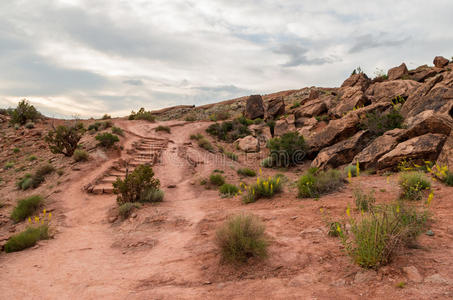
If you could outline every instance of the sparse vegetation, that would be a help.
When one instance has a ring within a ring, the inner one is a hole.
[[[37,160],[37,156],[33,155],[31,155],[26,159],[31,162],[32,161],[33,161]]]
[[[241,117],[235,119],[231,121],[227,121],[222,123],[216,123],[209,126],[206,130],[206,132],[213,136],[217,137],[218,139],[223,140],[229,142],[235,141],[236,139],[244,137],[250,134],[248,127],[250,125],[245,117]]]
[[[112,117],[108,114],[104,114],[102,118],[102,120],[112,119],[110,118]]]
[[[360,188],[356,188],[353,192],[354,197],[355,201],[356,207],[359,211],[366,212],[367,212],[372,208],[375,203],[376,200],[374,194],[374,190],[370,191],[371,192],[366,193],[361,189]]]
[[[72,126],[68,126],[60,125],[55,129],[49,132],[45,139],[49,146],[52,153],[59,154],[63,154],[66,156],[71,157],[78,146],[78,144],[83,135],[84,131],[83,124],[81,123],[77,123]]]
[[[9,121],[13,124],[25,125],[28,122],[34,122],[43,117],[42,116],[39,112],[38,112],[34,106],[30,104],[27,100],[24,99],[19,102],[17,106],[14,110],[10,111],[11,120]]]
[[[355,165],[349,165],[344,168],[344,174],[347,176],[351,175],[351,177],[356,177],[357,175],[357,166]]]
[[[404,172],[400,174],[399,184],[402,190],[401,198],[405,199],[414,200],[421,200],[423,196],[425,191],[430,189],[431,185],[430,181],[423,172],[417,171],[410,172]]]
[[[271,198],[276,194],[282,192],[282,184],[280,176],[276,176],[272,177],[265,179],[258,177],[256,183],[252,185],[248,186],[244,185],[245,192],[244,193],[242,199],[245,204],[250,203],[256,202],[259,198]]]
[[[27,122],[24,127],[28,129],[33,129],[35,126],[36,125],[32,122]]]
[[[266,157],[268,158],[263,159],[260,164],[261,167],[268,168],[272,168],[273,163],[272,162],[272,158],[270,157]]]
[[[141,109],[137,112],[132,111],[129,117],[129,120],[145,120],[151,122],[155,122],[155,118],[150,111],[147,111],[143,108],[139,108]]]
[[[75,149],[73,156],[72,156],[75,162],[87,161],[89,157],[89,155],[87,151],[79,149],[77,149],[76,151]]]
[[[223,185],[225,182],[225,178],[220,174],[218,174],[214,173],[210,175],[209,179],[210,183],[214,185],[219,186]]]
[[[447,170],[446,175],[444,179],[444,183],[448,186],[453,186],[453,173],[449,171],[448,172]]]
[[[154,187],[151,187],[146,189],[141,193],[140,197],[139,202],[144,203],[149,203],[162,202],[164,197],[164,192],[161,190]]]
[[[140,207],[140,205],[139,203],[135,203],[128,202],[121,204],[118,209],[118,213],[120,217],[124,220],[128,218],[130,216],[134,209],[136,209]]]
[[[20,152],[20,149],[16,147],[16,148],[13,149],[13,153],[16,154]]]
[[[212,121],[219,121],[228,120],[226,119],[230,118],[230,113],[227,111],[219,111],[210,115],[209,119]]]
[[[117,142],[119,142],[119,137],[110,133],[105,132],[105,133],[98,134],[96,137],[96,140],[99,141],[99,145],[106,148],[110,148]]]
[[[239,188],[236,186],[232,184],[224,183],[224,184],[220,186],[219,190],[221,195],[228,197],[231,197],[235,195],[239,192]]]
[[[118,127],[112,127],[111,130],[112,134],[115,134],[120,136],[124,136],[124,133],[122,129]]]
[[[19,200],[17,205],[13,210],[11,215],[11,219],[16,222],[16,223],[24,220],[28,217],[34,214],[37,210],[42,204],[43,203],[43,199],[40,195],[35,195]]]
[[[4,247],[5,252],[9,253],[12,252],[20,251],[33,246],[40,240],[48,239],[49,235],[48,230],[49,228],[47,224],[45,224],[35,227],[30,226],[24,231],[9,238],[7,242]]]
[[[340,171],[332,169],[327,171],[318,171],[312,169],[307,172],[301,176],[297,183],[298,191],[298,196],[302,198],[317,198],[324,194],[326,194],[338,190],[344,183],[344,175]]]
[[[117,194],[117,203],[121,205],[128,202],[145,202],[150,199],[156,199],[154,198],[141,198],[147,196],[154,191],[159,190],[160,185],[160,181],[156,178],[154,178],[154,173],[151,167],[147,165],[140,165],[132,172],[126,176],[124,180],[117,178],[116,182],[113,183],[114,193]]]
[[[268,141],[267,146],[270,150],[270,156],[272,160],[272,166],[277,167],[287,167],[296,165],[302,162],[305,157],[306,152],[307,148],[304,138],[297,132],[289,132],[284,134],[280,137],[273,138]]]
[[[214,148],[210,142],[204,137],[198,140],[198,146],[210,152],[214,152]]]
[[[241,168],[237,170],[237,174],[243,176],[253,177],[256,176],[256,172],[254,170],[247,168]]]
[[[375,136],[379,136],[383,134],[387,131],[397,128],[402,128],[403,124],[404,118],[400,113],[398,109],[393,109],[389,112],[373,112],[366,114],[365,118],[361,120],[360,128],[364,130],[368,130]]]
[[[17,183],[18,188],[24,190],[26,190],[30,188],[36,188],[45,180],[45,176],[49,175],[55,171],[55,169],[52,165],[48,164],[47,165],[43,165],[36,170],[36,171],[33,175],[31,174],[25,174]]]
[[[216,242],[220,249],[223,260],[230,262],[243,263],[247,262],[248,259],[253,257],[258,258],[265,258],[267,255],[267,251],[268,243],[264,236],[265,228],[256,216],[243,214],[231,217],[216,231]]]
[[[156,127],[155,130],[157,132],[161,131],[169,133],[171,133],[171,128],[168,126],[164,126],[160,125]]]
[[[315,119],[319,122],[327,122],[331,119],[330,118],[328,115],[324,114],[325,115],[315,116]]]
[[[234,161],[237,161],[238,159],[238,155],[232,152],[226,151],[222,152],[224,153],[224,155]]]

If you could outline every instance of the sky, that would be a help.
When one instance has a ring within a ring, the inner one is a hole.
[[[442,55],[450,59],[453,54],[453,0],[409,1],[286,0],[282,1],[251,0],[0,0],[0,107],[14,107],[20,99],[26,98],[48,117],[98,117],[107,112],[113,116],[123,116],[142,107],[150,110],[181,104],[200,105],[252,94],[262,94],[311,86],[338,87],[358,65],[372,78],[378,72],[405,62],[409,69],[424,64],[432,65],[433,56]]]

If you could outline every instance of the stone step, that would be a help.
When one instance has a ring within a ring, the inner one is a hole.
[[[109,174],[109,176],[121,177],[125,177],[126,176],[126,172],[115,171],[111,171]]]
[[[106,183],[104,184],[98,184],[93,188],[92,193],[95,194],[113,194],[113,185],[111,184]]]

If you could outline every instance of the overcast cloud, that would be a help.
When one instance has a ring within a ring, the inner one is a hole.
[[[301,88],[307,86],[339,86],[355,67],[359,66],[372,77],[377,69],[387,69],[405,62],[411,68],[424,64],[431,64],[434,56],[443,55],[449,58],[453,55],[453,20],[451,16],[453,1],[342,1],[338,0],[310,1],[170,0],[0,0],[0,107],[14,106],[19,99],[26,97],[48,116],[69,117],[75,115],[84,117],[99,116],[107,112],[117,116],[126,114],[141,107],[152,109],[181,104],[204,104],[255,93],[264,94],[281,90]]]

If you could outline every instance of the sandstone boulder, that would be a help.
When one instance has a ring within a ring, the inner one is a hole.
[[[360,87],[361,90],[364,91],[368,88],[371,82],[371,81],[367,76],[365,73],[359,73],[357,74],[352,74],[349,78],[345,80],[341,86],[342,88],[347,87]]]
[[[299,123],[298,119],[317,116],[327,112],[327,106],[325,102],[323,100],[319,99],[315,99],[306,103],[297,109],[294,114],[295,115],[296,123]]]
[[[280,96],[269,100],[267,105],[266,118],[267,119],[275,119],[279,116],[284,114],[285,112],[285,103],[283,99],[284,98]]]
[[[439,153],[443,146],[446,139],[446,135],[429,133],[424,135],[413,138],[399,144],[392,150],[381,157],[377,163],[377,168],[381,170],[386,169],[395,169],[402,159],[410,160],[416,163],[423,165],[425,160],[435,161],[438,157]]]
[[[245,117],[250,119],[263,118],[265,113],[264,104],[261,96],[259,95],[252,95],[250,96],[249,96],[246,102],[246,106],[244,116],[245,114]]]
[[[451,132],[444,145],[438,157],[437,164],[440,166],[447,166],[449,170],[453,170],[453,132]]]
[[[400,66],[392,68],[388,70],[388,80],[390,80],[390,81],[404,78],[404,77],[409,75],[409,72],[405,63],[402,63]]]
[[[372,85],[366,90],[365,95],[372,103],[383,102],[389,102],[396,97],[400,96],[406,99],[415,90],[423,84],[410,80],[397,80],[395,81],[387,81],[376,83]]]
[[[360,87],[356,86],[357,87],[352,87],[342,88],[340,100],[335,107],[329,110],[329,114],[337,117],[341,117],[347,113],[347,112],[351,111],[355,108],[364,106],[370,103],[369,102]]]
[[[434,76],[438,73],[435,69],[426,65],[424,65],[412,70],[410,70],[409,73],[410,78],[418,82],[423,82],[427,79]]]
[[[260,148],[259,142],[258,139],[252,136],[246,136],[246,137],[236,140],[235,144],[236,142],[237,144],[239,149],[243,151],[248,153],[251,152],[259,152]]]
[[[371,140],[371,135],[369,131],[360,131],[353,136],[349,138],[331,146],[325,148],[320,151],[317,156],[312,162],[311,167],[316,167],[321,169],[330,168],[334,168],[351,162],[355,155],[361,151]]]
[[[391,135],[383,134],[385,135],[380,136],[377,138],[352,159],[353,163],[359,162],[360,166],[366,169],[376,167],[377,162],[380,157],[394,149],[397,146],[398,142],[397,138]]]
[[[280,136],[287,132],[294,131],[296,130],[294,123],[291,124],[288,120],[284,119],[280,119],[282,120],[277,120],[274,127],[274,136]]]
[[[432,110],[426,110],[412,117],[408,118],[405,122],[406,126],[408,129],[404,135],[404,138],[407,139],[418,136],[428,133],[437,133],[447,135],[449,135],[453,127],[453,119],[449,115],[445,115],[436,113]]]
[[[433,65],[434,63],[435,67],[442,68],[448,64],[449,62],[449,60],[442,56],[436,56],[433,61]]]
[[[269,126],[268,126],[264,123],[260,124],[254,124],[249,126],[249,130],[251,131],[253,136],[257,138],[259,140],[260,146],[265,146],[268,140],[272,138]]]

